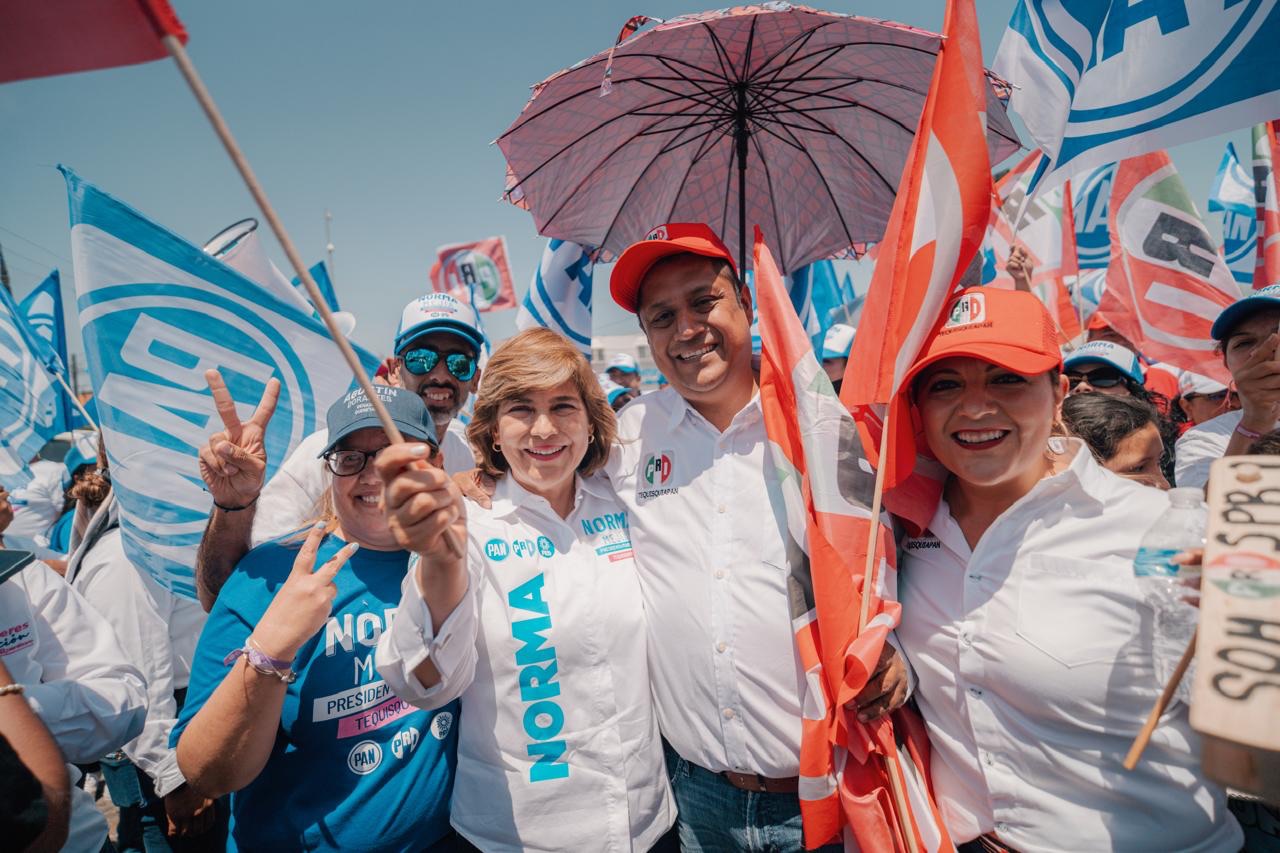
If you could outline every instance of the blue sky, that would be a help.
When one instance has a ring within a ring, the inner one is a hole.
[[[537,236],[529,215],[499,200],[505,171],[503,158],[492,142],[519,113],[533,83],[610,45],[624,21],[637,12],[663,17],[715,6],[663,0],[528,3],[295,0],[172,1],[192,37],[187,48],[307,261],[324,258],[324,209],[332,210],[337,296],[360,320],[354,338],[374,351],[387,351],[402,305],[428,288],[427,272],[439,245],[501,234],[506,235],[518,294],[523,294],[545,241]],[[54,165],[61,162],[159,222],[199,244],[239,218],[256,215],[253,203],[172,63],[165,62],[0,85],[0,236],[17,296],[25,295],[54,265],[63,268],[67,306],[73,306],[65,189]],[[1247,153],[1249,132],[1244,130],[1172,149],[1173,158],[1201,210],[1227,138]],[[861,0],[826,4],[834,11],[891,19],[937,31],[942,23],[944,0]],[[979,0],[985,57],[991,61],[1015,0]],[[596,334],[620,334],[635,330],[634,320],[610,304],[604,275],[596,276]],[[490,332],[501,338],[512,329],[513,311],[490,320]],[[265,234],[266,248],[284,270],[283,254]],[[73,350],[80,346],[71,316]]]

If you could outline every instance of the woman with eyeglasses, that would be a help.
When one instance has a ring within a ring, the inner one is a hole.
[[[174,732],[179,767],[190,785],[211,798],[231,792],[231,848],[262,850],[406,850],[452,849],[448,807],[456,758],[457,702],[420,712],[396,698],[374,669],[374,651],[381,634],[390,627],[411,556],[397,542],[382,506],[382,484],[371,462],[389,443],[365,394],[357,389],[335,403],[328,412],[329,444],[321,454],[333,478],[319,519],[307,529],[257,547],[245,556],[220,592],[196,649],[187,699]],[[418,396],[402,388],[375,386],[418,461],[435,455],[435,426]],[[445,473],[421,463],[416,473],[425,500],[433,501],[434,547],[441,549],[441,531],[461,518],[461,500]]]
[[[421,708],[435,708],[460,696],[463,704],[451,822],[463,837],[482,851],[559,850],[646,850],[676,843],[667,833],[676,817],[649,688],[644,615],[626,511],[601,473],[615,438],[615,417],[589,364],[566,338],[544,328],[522,331],[496,350],[488,364],[467,433],[482,457],[481,469],[497,480],[490,508],[468,504],[468,555],[465,565],[425,561],[405,581],[398,619],[378,644],[377,667],[398,696]],[[396,446],[379,459],[394,525],[415,541],[421,499],[415,471],[403,469],[405,458]]]

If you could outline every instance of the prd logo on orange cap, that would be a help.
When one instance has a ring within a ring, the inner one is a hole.
[[[614,301],[625,310],[635,313],[640,285],[650,268],[661,259],[675,254],[690,253],[727,261],[737,275],[737,267],[729,250],[711,228],[703,223],[666,223],[650,230],[644,239],[629,246],[618,259],[611,273],[610,290]]]

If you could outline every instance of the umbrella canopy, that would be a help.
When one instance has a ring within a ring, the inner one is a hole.
[[[791,272],[815,260],[847,253],[852,245],[881,239],[923,106],[941,39],[937,34],[896,23],[825,12],[782,2],[680,16],[633,35],[650,18],[631,19],[617,45],[539,83],[520,116],[497,141],[508,162],[507,199],[531,211],[539,233],[616,253],[666,222],[706,222],[742,256],[746,231],[758,223],[764,230],[783,270]],[[992,163],[1001,161],[1021,146],[996,90],[1004,85],[994,78],[987,99],[988,132]]]

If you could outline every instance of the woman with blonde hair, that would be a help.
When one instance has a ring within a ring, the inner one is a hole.
[[[382,506],[383,485],[370,464],[389,444],[365,392],[356,389],[328,410],[329,444],[321,455],[333,476],[322,518],[307,530],[259,545],[242,559],[218,595],[196,649],[187,697],[173,734],[180,771],[192,787],[212,798],[231,792],[230,849],[408,851],[451,849],[454,838],[447,819],[455,756],[457,704],[444,703],[431,713],[418,712],[393,696],[373,668],[373,649],[390,622],[411,555],[397,543]],[[408,442],[398,447],[422,461],[436,450],[436,428],[421,398],[405,389],[376,385],[375,390]],[[442,470],[422,468],[417,473],[434,505],[433,536],[423,537],[422,551],[444,553],[440,532],[460,517],[460,498]]]
[[[483,376],[468,434],[486,473],[498,480],[490,509],[468,503],[466,567],[424,560],[405,581],[398,619],[378,644],[378,670],[401,698],[426,710],[462,697],[459,757],[451,814],[453,827],[482,850],[646,850],[658,845],[676,817],[650,697],[643,611],[625,511],[600,473],[615,437],[615,417],[589,364],[564,337],[540,327],[519,333],[494,352]],[[430,502],[423,502],[408,453],[393,446],[378,460],[394,528],[402,532],[402,544],[417,550],[414,533]],[[456,607],[451,592],[467,587]]]

